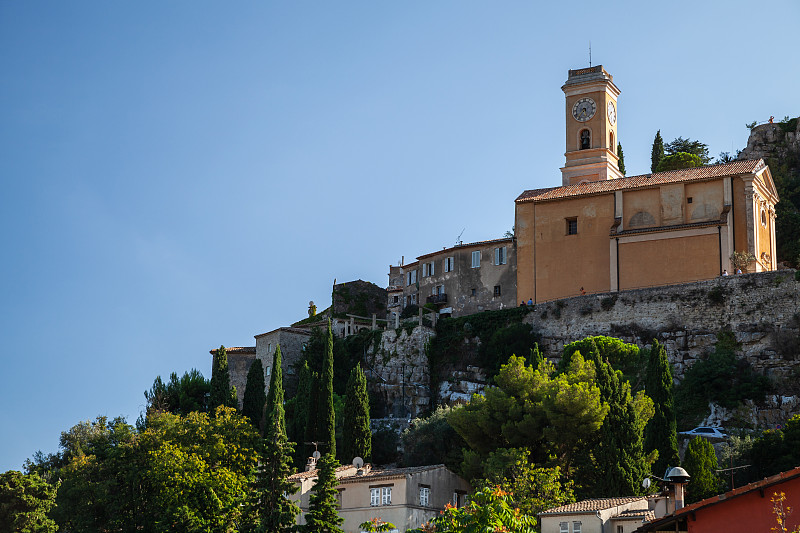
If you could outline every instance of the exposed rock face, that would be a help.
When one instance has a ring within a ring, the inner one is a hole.
[[[730,328],[741,345],[740,355],[748,360],[756,370],[771,377],[778,387],[778,395],[770,398],[764,405],[748,404],[734,413],[714,407],[707,421],[722,426],[734,420],[758,427],[774,427],[800,411],[800,385],[796,377],[800,371],[800,296],[800,282],[796,281],[792,270],[752,274],[734,275],[705,281],[672,286],[576,297],[538,305],[525,318],[542,336],[540,348],[545,356],[556,362],[565,344],[592,335],[610,335],[644,347],[649,346],[655,336],[665,346],[677,383],[683,378],[685,371],[700,357],[713,349],[719,331]],[[379,353],[375,355],[371,384],[373,391],[382,395],[392,407],[393,416],[416,416],[425,412],[430,403],[430,381],[425,345],[435,334],[432,329],[420,326],[410,334],[403,330],[384,332]],[[481,392],[487,384],[487,375],[467,358],[461,366],[449,367],[436,392],[439,402],[449,404],[468,400],[474,392]]]
[[[752,159],[776,157],[782,159],[786,157],[789,152],[800,153],[800,121],[797,121],[797,125],[794,131],[785,132],[780,124],[775,123],[759,125],[752,129],[748,140],[747,147],[739,154],[738,159]]]

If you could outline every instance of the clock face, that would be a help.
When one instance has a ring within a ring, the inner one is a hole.
[[[611,125],[614,125],[616,121],[616,111],[613,102],[609,102],[607,108],[607,112],[609,121]]]
[[[573,116],[577,121],[582,122],[588,121],[590,119],[595,115],[596,109],[596,103],[590,98],[586,97],[578,100],[574,105],[572,111]]]

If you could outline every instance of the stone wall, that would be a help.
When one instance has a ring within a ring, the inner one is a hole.
[[[610,335],[645,348],[656,336],[665,347],[678,383],[687,369],[705,353],[712,350],[719,330],[730,329],[741,344],[741,354],[760,372],[770,376],[778,386],[777,394],[768,398],[764,405],[748,405],[740,412],[727,412],[710,405],[708,422],[718,423],[736,419],[761,427],[773,427],[800,411],[800,384],[797,378],[800,372],[800,286],[793,270],[735,275],[699,282],[664,287],[576,297],[536,305],[524,320],[543,336],[539,347],[547,358],[557,361],[565,344],[592,335]],[[373,356],[374,366],[369,378],[373,393],[380,394],[392,407],[393,417],[422,415],[430,404],[430,381],[425,346],[436,333],[430,328],[418,325],[410,334],[406,329],[384,332],[379,353]],[[447,376],[442,376],[437,393],[438,402],[449,404],[467,401],[473,393],[482,391],[488,382],[485,372],[474,365],[474,358],[467,358],[460,366],[448,367]]]

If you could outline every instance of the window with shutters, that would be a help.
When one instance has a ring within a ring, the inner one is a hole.
[[[450,272],[454,270],[454,257],[449,257],[444,259],[444,272]]]
[[[407,285],[412,285],[416,283],[417,281],[417,270],[412,270],[407,273]]]
[[[506,247],[499,247],[494,249],[494,265],[503,265],[507,263],[506,252]]]
[[[434,264],[436,264],[432,261],[433,262],[425,263],[423,265],[423,277],[428,277],[434,275],[435,271]]]
[[[419,486],[419,505],[427,507],[430,503],[430,486]]]
[[[370,491],[370,506],[379,506],[380,504],[380,488],[371,488]]]
[[[390,487],[382,487],[381,489],[382,493],[382,497],[381,502],[382,505],[391,505],[391,500],[392,488]]]
[[[472,260],[471,265],[472,268],[478,268],[480,265],[481,256],[481,252],[479,251],[473,251],[471,256]]]
[[[569,533],[569,526],[568,522],[560,522],[559,525],[559,533]]]
[[[581,524],[583,524],[579,521],[574,521],[573,524],[573,533],[581,533],[582,529],[581,528]]]

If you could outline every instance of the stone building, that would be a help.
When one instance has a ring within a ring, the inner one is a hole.
[[[513,238],[498,239],[458,245],[420,256],[413,263],[397,266],[390,266],[388,297],[389,323],[394,321],[394,314],[411,305],[433,304],[437,307],[440,314],[456,317],[475,313],[485,310],[496,310],[518,305],[516,286],[516,248]]]
[[[256,357],[256,347],[226,347],[226,352],[228,361],[230,380],[230,385],[236,388],[239,409],[241,409],[246,385],[247,374]],[[213,358],[218,352],[218,349],[214,349],[209,351]]]
[[[442,465],[381,469],[368,464],[358,468],[349,464],[336,469],[339,506],[338,513],[345,520],[341,527],[347,533],[356,533],[360,531],[359,525],[374,518],[379,518],[396,526],[396,532],[420,527],[438,514],[448,504],[459,506],[466,504],[466,497],[470,490],[469,484]],[[291,498],[300,505],[302,513],[298,518],[298,524],[305,524],[304,515],[308,511],[313,485],[317,477],[317,469],[295,474],[288,479],[300,488]]]
[[[522,300],[545,301],[588,293],[597,293],[702,280],[734,272],[730,257],[734,251],[750,253],[755,257],[746,270],[756,272],[776,269],[775,250],[775,206],[778,196],[767,165],[759,159],[623,178],[617,167],[617,87],[602,66],[570,71],[568,79],[562,88],[566,97],[566,165],[561,169],[563,186],[525,191],[516,199],[515,223],[517,244],[517,297]]]

